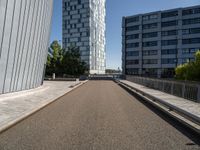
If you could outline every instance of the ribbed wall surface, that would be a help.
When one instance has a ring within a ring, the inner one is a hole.
[[[47,50],[50,33],[51,20],[52,14],[53,0],[0,0],[0,94],[34,88],[39,86],[42,84],[45,62],[46,64]]]

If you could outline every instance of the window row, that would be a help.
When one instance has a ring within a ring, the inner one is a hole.
[[[193,54],[199,50],[200,50],[200,48],[183,48],[182,50],[182,54]],[[162,49],[161,52],[162,55],[166,55],[177,54],[178,52],[178,50],[176,49]],[[146,50],[144,51],[143,52],[143,56],[149,56],[156,55],[158,54],[158,50]],[[139,51],[128,51],[127,53],[126,51],[126,56],[139,56]]]
[[[178,11],[172,11],[170,12],[166,12],[161,14],[161,18],[173,17],[178,16]]]
[[[190,15],[195,14],[199,14],[200,12],[200,8],[193,8],[191,9],[187,9],[182,11],[182,16]],[[178,16],[178,10],[174,10],[176,11],[165,12],[161,13],[161,18],[175,17]],[[148,15],[142,16],[142,20],[145,21],[149,20],[158,19],[158,14],[150,14],[152,15]],[[126,21],[126,23],[137,22],[139,21],[139,16],[138,16],[131,18],[127,18]],[[64,8],[68,7],[67,6],[67,4],[64,4]]]
[[[193,54],[199,50],[200,50],[200,48],[185,48],[183,49],[182,50],[182,54]]]
[[[188,44],[200,44],[200,38],[191,38],[189,39],[182,39],[182,43],[183,45]],[[173,39],[171,40],[162,40],[161,43],[162,46],[175,45],[179,44],[178,43],[178,40],[177,39]],[[143,47],[151,47],[156,46],[158,45],[158,41],[147,41],[149,42],[144,42],[142,43]],[[139,47],[139,42],[135,43],[130,43],[126,44],[126,48],[130,48]]]
[[[161,52],[162,55],[168,55],[177,54],[178,52],[178,50],[176,49],[162,49]],[[183,48],[182,50],[182,54],[193,54],[199,50],[200,50],[200,48]],[[143,56],[149,56],[156,55],[158,54],[158,50],[146,50],[144,51],[143,52]],[[126,51],[126,56],[139,56],[139,51],[128,51],[127,53]]]
[[[196,59],[192,58],[183,58],[182,60],[182,64],[194,61]]]
[[[200,33],[200,28],[192,28],[188,29],[183,29],[182,32],[183,35],[192,34],[196,34]]]
[[[200,28],[190,28],[188,29],[182,29],[182,35],[195,34],[196,34],[200,33]],[[167,31],[163,31],[161,32],[161,36],[169,36],[178,35],[178,30],[169,30]],[[151,32],[147,33],[143,33],[142,36],[144,38],[149,38],[156,37],[158,36],[158,32]],[[139,34],[135,34],[131,35],[127,35],[126,38],[127,40],[132,39],[137,39],[139,38]]]
[[[143,22],[144,21],[156,19],[158,18],[158,15],[156,14],[152,14],[150,15],[146,15],[142,17]]]
[[[137,68],[130,68],[126,69],[126,74],[129,75],[138,75],[139,73],[139,69]]]
[[[185,19],[182,21],[182,25],[186,25],[195,24],[199,24],[200,22],[200,18],[193,18],[191,19]]]
[[[177,64],[177,58],[162,58],[161,60],[161,64]],[[158,64],[158,60],[156,59],[144,59],[143,62],[143,64]],[[135,65],[139,64],[139,60],[127,60],[126,63],[126,65],[133,65],[137,64]],[[182,58],[182,63],[184,63],[191,62],[195,60],[194,58]],[[135,68],[130,68],[133,69],[137,69]]]
[[[182,40],[182,44],[200,44],[200,38],[192,38],[188,39],[184,39]]]
[[[200,8],[195,8],[191,9],[183,10],[182,13],[183,16],[188,15],[196,14],[200,13]]]
[[[173,20],[175,21],[169,21],[163,22],[161,23],[161,27],[165,27],[174,26],[178,25],[178,20]]]
[[[163,49],[162,51],[161,49],[161,54],[164,55],[177,54],[177,49]]]
[[[126,44],[126,48],[132,48],[139,47],[139,42],[135,43],[128,43]]]
[[[194,18],[190,19],[186,19],[182,20],[182,25],[185,25],[196,24],[200,23],[200,18]],[[175,21],[171,21],[161,22],[161,27],[165,27],[176,26],[178,25],[178,20],[173,20]],[[158,27],[158,23],[153,23],[149,24],[143,24],[142,27],[144,29],[151,29],[156,28]],[[137,25],[135,26],[128,27],[127,26],[126,31],[130,31],[139,30],[139,25]]]

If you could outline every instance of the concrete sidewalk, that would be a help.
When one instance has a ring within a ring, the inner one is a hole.
[[[156,90],[146,87],[142,85],[137,84],[126,80],[119,80],[119,82],[140,93],[140,94],[145,96],[154,101],[156,101],[161,104],[168,107],[170,110],[169,111],[173,110],[180,114],[181,114],[186,117],[186,116],[192,120],[194,120],[198,125],[196,126],[200,129],[199,127],[200,123],[200,104],[195,102],[191,101],[172,95]]]
[[[44,107],[58,98],[69,92],[75,88],[85,83],[86,81],[81,82],[77,81],[73,82],[57,81],[45,81],[43,86],[42,86],[38,88],[25,91],[18,92],[0,95],[0,132],[1,132],[18,122],[31,114]]]

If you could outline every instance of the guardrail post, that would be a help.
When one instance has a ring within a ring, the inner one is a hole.
[[[200,85],[198,85],[198,93],[197,98],[197,102],[200,103]]]
[[[182,90],[182,98],[186,97],[185,96],[185,83],[183,83]]]
[[[171,85],[171,94],[173,95],[174,88],[174,84],[176,83],[172,82]]]
[[[163,80],[162,83],[162,90],[160,91],[164,91],[164,86],[165,82]]]

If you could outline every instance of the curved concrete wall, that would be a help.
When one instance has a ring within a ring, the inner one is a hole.
[[[53,4],[53,0],[0,0],[0,94],[5,93],[23,90],[34,88],[39,86],[42,84],[45,64],[47,56],[50,32]]]

